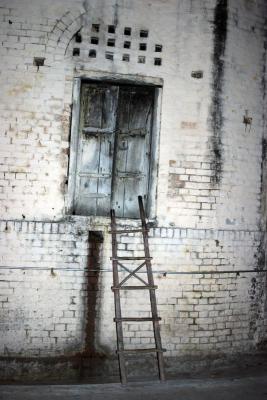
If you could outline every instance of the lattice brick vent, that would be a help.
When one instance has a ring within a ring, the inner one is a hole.
[[[114,25],[108,25],[92,24],[89,33],[84,33],[80,31],[76,34],[73,41],[72,54],[73,58],[83,58],[96,59],[99,55],[103,56],[110,61],[135,62],[140,64],[144,64],[148,63],[157,67],[162,65],[162,59],[163,45],[158,43],[153,43],[149,38],[149,29],[144,29],[134,30],[130,27],[125,27],[121,28]]]

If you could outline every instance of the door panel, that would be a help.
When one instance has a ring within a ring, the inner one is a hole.
[[[92,128],[97,128],[100,130],[106,129],[113,130],[115,125],[115,112],[117,101],[118,87],[114,86],[107,85],[93,84],[85,84],[82,86],[81,103],[81,117],[83,125],[82,128],[89,128],[89,131],[93,132],[95,130]]]
[[[120,88],[117,120],[116,143],[117,142],[114,166],[113,205],[118,216],[125,217],[136,218],[139,216],[137,200],[138,195],[147,196],[148,187],[150,150],[151,125],[153,104],[153,88],[132,87]]]
[[[114,144],[115,126],[116,119],[115,116],[118,92],[118,87],[106,85],[86,84],[82,86],[81,102],[80,135],[77,164],[75,200],[75,213],[83,215],[109,215],[111,196],[111,184]]]

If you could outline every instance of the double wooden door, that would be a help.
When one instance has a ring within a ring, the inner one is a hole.
[[[149,189],[151,138],[153,111],[154,89],[150,87],[132,86],[92,83],[83,83],[81,89],[79,133],[76,169],[76,177],[74,205],[74,213],[80,215],[94,215],[105,216],[109,215],[110,209],[114,208],[118,217],[137,218],[139,213],[137,198],[139,194],[145,199],[147,199]]]

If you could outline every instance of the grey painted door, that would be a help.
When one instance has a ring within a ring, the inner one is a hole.
[[[148,87],[121,87],[119,94],[119,103],[117,115],[116,145],[114,159],[114,175],[112,199],[112,204],[117,216],[135,218],[139,217],[137,198],[138,195],[142,195],[146,199],[148,192],[150,150],[151,128],[153,105],[153,89]]]
[[[114,148],[114,144],[118,87],[109,85],[89,84],[83,84],[81,94],[81,105],[78,150],[76,176],[75,201],[75,214],[82,215],[108,215],[110,209],[111,195],[112,168]]]
[[[139,216],[137,199],[138,195],[147,196],[149,181],[149,169],[151,130],[154,89],[147,87],[119,86],[107,84],[89,83],[83,83],[81,93],[81,99],[79,133],[76,172],[76,180],[74,204],[75,214],[82,215],[96,215],[105,216],[109,215],[110,208],[115,208],[117,215],[121,217],[137,218]]]

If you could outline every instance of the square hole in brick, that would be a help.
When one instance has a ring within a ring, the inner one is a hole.
[[[80,49],[78,48],[74,48],[73,50],[73,54],[72,52],[73,56],[79,56],[80,54]]]
[[[90,51],[89,49],[89,57],[92,58],[96,58],[96,54],[97,54],[95,49],[91,49]]]
[[[149,33],[149,31],[147,30],[140,30],[140,37],[145,38],[147,38]]]
[[[139,50],[144,51],[148,50],[147,49],[147,44],[145,43],[140,43],[139,46]]]
[[[139,56],[138,59],[138,63],[140,63],[144,64],[146,59],[145,60],[145,56]]]
[[[114,54],[110,52],[106,52],[105,54],[105,58],[109,60],[113,60],[114,58]]]
[[[107,41],[107,46],[111,47],[115,47],[115,39],[113,39],[109,38]]]
[[[91,37],[91,44],[93,44],[98,45],[99,41],[99,38],[97,37]]]
[[[128,54],[123,54],[122,58],[122,62],[123,61],[129,62],[130,60],[130,55]]]
[[[75,42],[77,43],[81,43],[82,41],[82,37],[80,32],[77,32],[75,36]]]
[[[39,68],[40,66],[44,66],[44,64],[45,58],[43,57],[34,57],[33,61],[33,65],[38,67]]]
[[[131,35],[131,28],[129,27],[125,27],[124,30],[124,35],[129,36]]]
[[[92,24],[92,30],[91,28],[92,32],[99,32],[100,28],[100,24]]]
[[[114,25],[108,25],[108,33],[115,34],[115,29],[116,29]]]
[[[160,58],[154,58],[154,65],[159,66],[163,65],[162,64],[162,59]]]
[[[124,44],[124,48],[130,49],[131,45],[131,42],[129,41],[125,41]]]
[[[155,47],[155,52],[162,52],[162,45],[158,44],[156,44]]]

